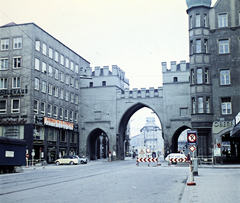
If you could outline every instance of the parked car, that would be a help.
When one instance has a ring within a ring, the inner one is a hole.
[[[66,155],[64,156],[63,157],[56,160],[55,161],[56,166],[57,165],[64,164],[68,164],[73,165],[74,164],[78,164],[79,162],[78,158],[74,157],[75,156]]]
[[[73,156],[78,159],[78,164],[87,164],[88,160],[86,157],[81,157],[77,155]]]

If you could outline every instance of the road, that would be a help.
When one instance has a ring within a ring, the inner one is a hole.
[[[68,165],[63,165],[57,166],[53,165],[49,165],[44,168],[40,167],[25,169],[21,172],[10,174],[0,174],[0,202],[5,203],[9,203],[16,202],[21,203],[32,202],[36,203],[51,202],[51,203],[58,202],[109,203],[157,203],[162,202],[166,203],[181,202],[182,195],[186,186],[186,181],[189,171],[189,167],[172,167],[163,162],[161,166],[156,166],[156,163],[151,163],[149,167],[145,162],[136,167],[136,160],[127,157],[127,160],[121,161],[109,162],[101,160],[95,161],[91,161],[87,164],[77,165],[72,166]]]

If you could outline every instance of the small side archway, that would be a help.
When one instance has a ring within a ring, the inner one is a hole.
[[[87,139],[87,155],[90,160],[94,160],[98,159],[107,158],[107,154],[109,149],[109,140],[107,135],[102,129],[98,128],[90,132]]]

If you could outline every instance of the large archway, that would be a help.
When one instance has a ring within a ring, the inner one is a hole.
[[[117,148],[117,153],[118,159],[123,160],[125,156],[124,151],[124,144],[128,139],[127,135],[126,137],[127,126],[130,119],[133,114],[139,110],[145,107],[151,109],[157,116],[161,123],[161,121],[159,115],[156,114],[156,111],[150,107],[145,104],[141,103],[137,103],[126,110],[126,111],[123,115],[120,121],[118,129],[118,133],[116,138]]]
[[[103,158],[107,158],[107,154],[109,149],[109,140],[107,135],[104,131],[99,128],[97,128],[90,132],[89,136],[88,134],[87,145],[87,155],[90,160],[94,160]]]

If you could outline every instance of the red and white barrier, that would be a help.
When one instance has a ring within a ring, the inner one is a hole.
[[[158,162],[158,158],[137,158],[137,162]]]

